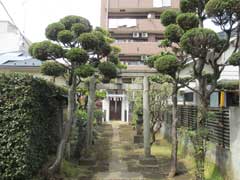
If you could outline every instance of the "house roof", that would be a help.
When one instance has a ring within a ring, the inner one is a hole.
[[[0,55],[0,66],[5,67],[40,67],[42,63],[40,60],[36,59],[35,59],[30,56],[25,52],[20,52],[21,51],[17,52],[12,52],[1,54]]]

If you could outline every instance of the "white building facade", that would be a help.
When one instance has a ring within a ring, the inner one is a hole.
[[[27,51],[28,47],[28,43],[26,41],[19,32],[17,28],[13,24],[8,21],[0,21],[0,40],[1,38],[0,45],[0,54],[3,53],[21,51]]]
[[[124,94],[107,94],[106,98],[102,101],[102,110],[104,114],[103,121],[105,122],[109,122],[114,120],[118,120],[124,122],[129,122],[129,104],[128,97],[127,95],[123,93]]]

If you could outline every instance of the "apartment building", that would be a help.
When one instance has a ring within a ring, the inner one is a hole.
[[[109,30],[113,38],[116,39],[114,45],[121,48],[120,58],[123,63],[129,65],[142,65],[144,60],[149,56],[155,54],[159,53],[165,50],[158,47],[159,43],[159,40],[163,39],[163,35],[164,27],[160,21],[160,14],[166,9],[172,8],[177,10],[179,7],[179,0],[102,0],[101,15],[101,26]]]
[[[173,9],[179,9],[179,0],[101,0],[101,26],[109,31],[115,40],[113,45],[118,47],[121,49],[120,58],[121,62],[128,65],[127,71],[135,72],[145,72],[150,71],[148,67],[144,65],[144,61],[147,57],[164,51],[164,49],[159,48],[159,42],[163,37],[164,26],[160,23],[160,16],[163,11],[170,8]],[[129,100],[125,90],[110,89],[107,96],[103,101],[103,111],[105,114],[104,120],[107,121],[116,120],[120,120],[129,122],[131,118],[132,104]],[[122,77],[119,83],[123,82],[126,83],[132,83],[132,77]]]

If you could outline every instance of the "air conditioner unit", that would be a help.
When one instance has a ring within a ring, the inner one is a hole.
[[[148,37],[148,33],[146,32],[142,32],[142,34],[141,34],[143,38],[147,38]]]
[[[141,35],[137,32],[133,32],[133,38],[139,38],[140,36]]]

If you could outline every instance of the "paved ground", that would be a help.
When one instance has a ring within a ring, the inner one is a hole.
[[[139,163],[139,159],[143,157],[143,148],[133,144],[133,137],[135,132],[133,131],[131,126],[126,125],[119,122],[114,122],[111,124],[107,124],[100,127],[99,132],[98,139],[96,143],[93,148],[95,153],[96,161],[96,165],[80,166],[83,171],[79,177],[79,179],[84,180],[124,180],[144,180],[151,179],[166,180],[169,170],[170,162],[170,158],[167,156],[157,156],[158,163],[156,165],[148,166],[143,166]],[[191,179],[190,175],[186,174],[187,170],[181,162],[179,165],[181,174],[173,180],[189,180]],[[159,145],[161,149],[161,142]]]

